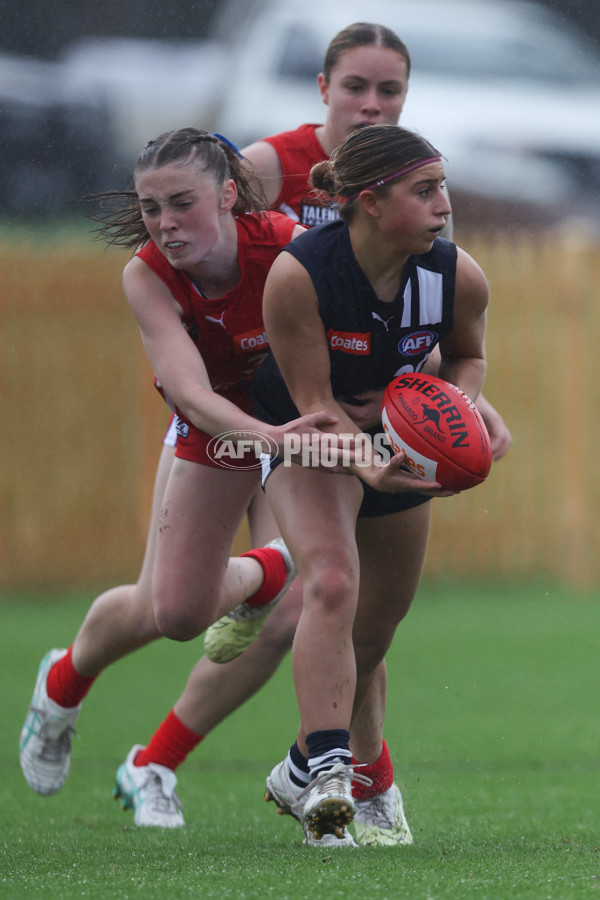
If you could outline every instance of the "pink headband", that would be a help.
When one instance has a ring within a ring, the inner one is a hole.
[[[390,182],[397,180],[405,175],[426,165],[436,162],[441,161],[442,156],[435,156],[417,161],[406,166],[402,169],[370,184],[349,196],[345,198],[347,202],[356,198],[362,191],[369,190],[373,190],[381,187]]]

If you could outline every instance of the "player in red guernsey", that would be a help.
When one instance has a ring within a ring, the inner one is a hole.
[[[168,464],[160,466],[145,564],[138,586],[108,592],[94,603],[71,649],[50,651],[41,664],[32,704],[22,731],[20,753],[22,769],[30,786],[41,794],[55,794],[68,774],[70,738],[83,696],[104,666],[160,636],[189,641],[225,612],[237,608],[250,620],[261,616],[285,591],[295,575],[291,557],[277,535],[269,508],[260,488],[258,451],[269,451],[290,434],[320,434],[318,426],[331,418],[315,414],[273,429],[252,417],[249,391],[255,370],[267,351],[262,318],[262,290],[270,267],[278,253],[301,229],[285,215],[263,213],[264,201],[259,184],[229,143],[191,127],[163,135],[143,149],[134,169],[135,191],[122,195],[130,204],[105,222],[104,233],[112,243],[138,249],[123,274],[124,291],[140,328],[144,347],[161,388],[179,414],[175,460],[167,447]],[[117,776],[118,791],[126,798],[136,797],[147,782],[148,761],[136,747]],[[241,519],[249,511],[255,546],[260,546],[259,534],[275,538],[266,546],[230,560],[231,547]],[[174,775],[157,764],[153,774],[171,806],[163,809],[165,826],[183,824],[174,789]],[[144,820],[151,804],[138,804],[135,813],[140,824],[156,824]],[[179,741],[189,737],[183,723],[179,723]],[[226,443],[214,439],[226,433]]]

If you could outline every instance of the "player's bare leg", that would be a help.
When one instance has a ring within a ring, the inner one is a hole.
[[[360,520],[357,527],[357,536],[360,543],[363,582],[355,624],[354,641],[357,648],[358,674],[357,696],[352,726],[353,760],[360,771],[371,779],[372,785],[352,784],[356,807],[354,831],[360,845],[397,847],[412,843],[412,837],[404,811],[402,795],[394,780],[393,767],[383,736],[387,687],[385,662],[379,662],[374,671],[370,668],[387,648],[388,635],[393,635],[397,624],[408,612],[418,586],[427,544],[431,504],[427,503],[393,516]],[[390,533],[396,531],[396,539],[390,540]],[[399,571],[403,573],[400,582],[397,575]]]

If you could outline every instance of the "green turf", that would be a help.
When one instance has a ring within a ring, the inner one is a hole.
[[[202,644],[177,645],[161,641],[104,672],[88,698],[79,721],[80,740],[75,741],[71,775],[59,795],[42,799],[27,788],[17,763],[18,736],[41,656],[49,647],[70,641],[91,597],[0,596],[3,640],[0,667],[3,725],[0,741],[0,898],[278,898],[335,898],[441,900],[525,898],[566,900],[600,896],[599,762],[600,730],[597,648],[600,625],[600,601],[551,586],[454,586],[425,584],[389,655],[390,688],[386,733],[416,843],[411,848],[324,852],[301,847],[299,825],[261,801],[265,774],[285,753],[295,734],[296,712],[287,662],[265,690],[206,739],[178,773],[187,828],[169,833],[137,829],[111,796],[114,772],[134,742],[145,742],[177,696]]]

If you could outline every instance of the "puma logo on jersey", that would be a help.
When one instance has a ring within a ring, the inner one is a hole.
[[[212,316],[206,315],[204,317],[206,321],[212,322],[219,325],[225,330],[226,326],[223,320],[226,311],[223,311],[220,317],[217,318]]]
[[[371,311],[372,318],[384,325],[386,332],[389,332],[389,324],[395,316],[391,316],[386,320],[384,319],[375,312]]]

